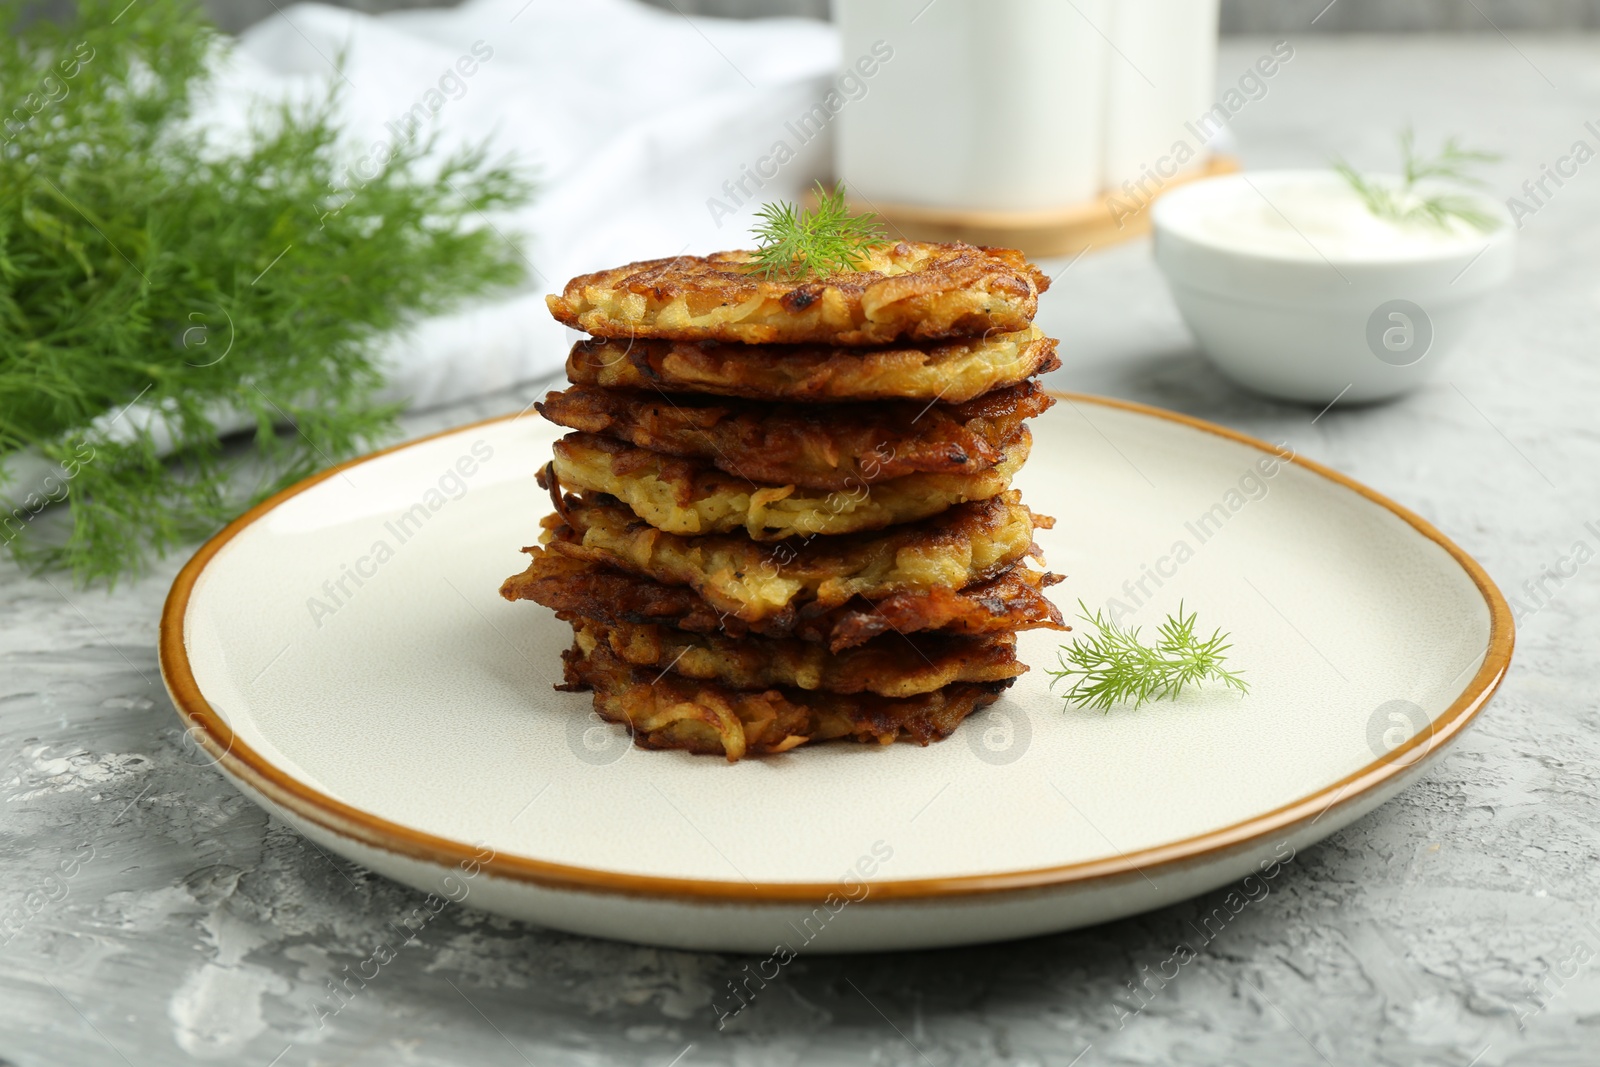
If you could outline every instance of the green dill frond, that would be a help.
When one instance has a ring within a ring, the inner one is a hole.
[[[873,213],[850,214],[842,181],[830,192],[818,181],[816,188],[818,202],[815,210],[807,211],[787,202],[764,205],[757,214],[761,222],[751,230],[758,242],[755,264],[765,277],[825,277],[832,274],[855,270],[864,253],[887,242],[883,228]]]
[[[1402,223],[1421,223],[1446,229],[1454,219],[1485,232],[1494,228],[1500,220],[1484,210],[1475,198],[1436,187],[1440,183],[1459,186],[1484,186],[1484,182],[1471,172],[1474,167],[1501,159],[1501,154],[1463,147],[1456,137],[1447,138],[1436,157],[1428,158],[1418,153],[1413,132],[1408,126],[1399,136],[1402,161],[1402,181],[1398,186],[1370,180],[1343,160],[1336,160],[1332,166],[1349,184],[1374,216]],[[1437,183],[1425,190],[1422,183]]]
[[[524,173],[473,148],[438,160],[426,136],[399,147],[371,178],[356,177],[346,166],[359,154],[335,123],[336,81],[316,104],[280,106],[258,116],[243,147],[221,152],[187,124],[191,99],[225,42],[188,0],[128,5],[125,0],[81,0],[71,22],[19,24],[18,5],[0,6],[0,99],[41,105],[26,119],[0,119],[0,491],[12,498],[28,490],[7,473],[8,455],[33,450],[65,467],[65,524],[27,503],[18,511],[0,508],[0,541],[27,564],[70,567],[81,582],[137,572],[150,557],[214,529],[240,508],[391,433],[396,409],[374,403],[382,381],[374,344],[383,333],[524,277],[522,254],[484,223],[483,214],[526,202],[533,188]],[[219,439],[218,417],[229,410],[250,419],[246,449]],[[116,416],[136,400],[160,425]]]
[[[1063,696],[1068,703],[1105,710],[1129,702],[1136,708],[1149,701],[1171,699],[1187,686],[1214,680],[1245,694],[1249,687],[1241,672],[1224,669],[1229,637],[1216,630],[1207,639],[1196,636],[1196,613],[1185,614],[1182,606],[1158,628],[1158,639],[1153,646],[1141,642],[1139,628],[1126,629],[1097,611],[1092,614],[1080,599],[1080,617],[1092,629],[1058,652],[1059,669],[1046,669],[1052,691],[1059,683],[1072,682]]]
[[[1408,127],[1400,135],[1403,164],[1403,175],[1408,186],[1430,179],[1439,179],[1467,185],[1484,186],[1485,182],[1470,171],[1472,167],[1500,160],[1503,156],[1499,153],[1467,148],[1461,145],[1457,137],[1452,136],[1445,141],[1437,156],[1431,160],[1418,154],[1412,129]]]

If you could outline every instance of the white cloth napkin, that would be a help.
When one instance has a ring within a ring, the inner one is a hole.
[[[576,274],[641,259],[748,246],[752,215],[763,201],[798,200],[810,183],[832,170],[828,131],[803,145],[784,126],[825,97],[840,60],[833,27],[805,19],[731,20],[684,16],[631,0],[472,0],[457,8],[368,15],[319,4],[295,4],[246,31],[197,105],[196,115],[224,145],[262,100],[320,97],[329,79],[342,79],[341,120],[352,162],[406,131],[408,114],[425,116],[442,152],[489,138],[492,156],[509,153],[534,168],[540,189],[531,207],[483,221],[518,242],[531,266],[529,285],[515,294],[419,322],[381,343],[388,381],[385,397],[418,409],[448,403],[555,373],[574,335],[550,318],[542,297]],[[6,463],[14,479],[1,496],[19,500],[51,469],[36,457],[12,456]],[[161,435],[159,415],[136,403],[126,414],[108,413],[99,429],[115,436],[141,426]],[[759,187],[745,174],[783,138],[796,155]],[[707,206],[713,198],[736,209],[731,216]],[[245,428],[224,412],[224,429]],[[744,178],[744,193],[724,189]]]
[[[527,292],[421,323],[384,346],[392,396],[419,407],[444,403],[551,373],[560,367],[571,338],[544,308],[543,297],[575,274],[640,259],[745,246],[752,212],[764,201],[796,198],[831,166],[830,140],[818,136],[759,191],[754,185],[737,215],[714,218],[708,200],[731,203],[722,185],[737,180],[782,137],[794,141],[783,125],[823,97],[839,62],[837,38],[830,25],[800,18],[747,21],[687,17],[631,0],[474,0],[458,8],[370,16],[317,4],[297,4],[246,32],[218,91],[222,105],[237,110],[255,94],[300,93],[343,70],[346,127],[357,147],[392,140],[409,108],[428,115],[443,150],[484,139],[535,167],[541,188],[532,207],[492,222],[508,236],[520,233],[533,270]]]

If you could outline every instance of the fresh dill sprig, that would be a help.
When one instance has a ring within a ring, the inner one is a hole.
[[[873,212],[851,214],[846,203],[843,183],[838,183],[830,193],[819,181],[816,185],[817,207],[808,211],[786,202],[764,205],[757,214],[762,221],[751,230],[758,240],[755,262],[764,277],[822,277],[855,269],[866,252],[887,242],[884,230]]]
[[[1185,614],[1181,602],[1176,616],[1170,614],[1159,628],[1159,639],[1153,647],[1140,642],[1139,628],[1126,629],[1117,622],[1105,619],[1099,610],[1092,613],[1080,599],[1080,616],[1095,632],[1075,639],[1058,653],[1060,670],[1046,670],[1053,691],[1059,682],[1073,682],[1063,696],[1070,703],[1109,711],[1112,706],[1131,701],[1135,709],[1147,701],[1171,699],[1185,686],[1213,679],[1244,694],[1249,689],[1240,672],[1223,669],[1230,636],[1217,631],[1204,640],[1196,635],[1196,613]]]
[[[383,333],[524,277],[522,255],[482,222],[484,213],[526,202],[532,187],[520,170],[489,161],[481,148],[437,158],[426,133],[395,147],[385,162],[349,167],[367,145],[338,128],[333,87],[322,100],[261,110],[243,139],[219,146],[195,125],[191,107],[226,42],[190,0],[128,6],[125,0],[80,0],[70,21],[27,20],[24,4],[0,4],[0,97],[9,109],[0,131],[0,497],[28,495],[13,457],[40,454],[70,475],[51,495],[66,508],[0,507],[0,540],[25,563],[71,567],[80,582],[138,572],[149,557],[211,530],[249,503],[390,433],[395,409],[373,399],[383,380],[373,341]],[[218,417],[229,410],[249,419],[248,449],[220,441]]]
[[[1500,223],[1497,218],[1483,209],[1478,201],[1470,196],[1440,188],[1438,183],[1483,187],[1485,183],[1470,172],[1474,166],[1499,160],[1501,154],[1464,148],[1455,137],[1447,139],[1437,155],[1430,159],[1418,154],[1413,131],[1408,127],[1399,137],[1402,160],[1402,182],[1398,185],[1368,178],[1343,160],[1336,160],[1333,165],[1360,197],[1374,216],[1401,223],[1418,222],[1446,229],[1453,218],[1486,233]],[[1434,183],[1428,188],[1422,188],[1423,183]]]

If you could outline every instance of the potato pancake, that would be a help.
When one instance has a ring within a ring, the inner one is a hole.
[[[638,262],[572,279],[561,294],[545,298],[553,316],[566,325],[598,337],[769,343],[884,344],[901,339],[933,339],[1028,329],[1049,279],[1015,250],[920,242],[883,244],[865,254],[858,269],[810,279],[764,278],[754,267],[754,252],[743,250]]]
[[[762,620],[814,604],[828,610],[859,596],[871,600],[903,591],[947,587],[955,590],[995,575],[1024,556],[1039,553],[1031,538],[1037,521],[1013,489],[988,500],[958,505],[932,518],[878,532],[759,544],[738,533],[683,537],[655,529],[612,498],[565,496],[560,514],[546,518],[544,540],[553,552],[604,564],[670,584],[690,586],[715,609],[746,621]]]
[[[864,349],[819,345],[730,345],[717,342],[587,339],[576,343],[567,357],[567,375],[574,384],[626,389],[647,389],[798,402],[820,402],[909,399],[957,404],[1058,368],[1057,342],[1036,328],[919,345]]]
[[[554,610],[561,619],[592,618],[611,623],[658,623],[697,633],[755,634],[795,637],[839,652],[891,632],[906,634],[930,631],[977,635],[1043,628],[1066,630],[1061,613],[1042,593],[1061,577],[1017,564],[994,577],[957,590],[942,587],[897,592],[873,602],[859,597],[827,610],[810,604],[800,610],[747,623],[714,608],[688,586],[670,585],[536,546],[523,549],[532,557],[526,569],[503,582],[500,593],[507,600],[531,600]]]
[[[535,407],[549,420],[572,429],[614,437],[655,452],[703,460],[732,475],[763,485],[841,491],[917,473],[971,473],[995,467],[1005,456],[1004,444],[1024,421],[1047,410],[1054,401],[1036,382],[1030,381],[955,406],[896,400],[860,406],[847,404],[789,408],[736,399],[720,400],[578,386],[550,394]]]
[[[1064,580],[1062,575],[1032,570],[1019,562],[994,577],[959,589],[946,587],[901,591],[875,601],[856,600],[815,619],[803,616],[794,632],[803,636],[822,627],[831,650],[853,647],[889,632],[906,634],[924,630],[960,634],[980,634],[1037,629],[1069,631],[1058,608],[1043,595],[1043,589]]]
[[[573,433],[555,443],[552,469],[561,487],[615,496],[656,529],[687,536],[743,531],[754,540],[768,541],[803,535],[834,535],[876,529],[929,517],[963,502],[987,499],[1006,490],[1028,455],[1032,437],[1024,425],[1005,443],[1001,461],[987,470],[970,474],[921,473],[833,493],[790,486],[773,487],[757,486],[698,461],[666,456],[595,434]],[[541,470],[539,484],[550,489],[548,476]]]
[[[957,682],[993,682],[1017,677],[1028,669],[1015,658],[1015,634],[973,638],[926,634],[913,639],[892,633],[836,655],[820,645],[793,638],[731,637],[718,634],[696,634],[657,624],[610,624],[592,619],[574,619],[573,623],[579,647],[589,652],[596,644],[606,644],[614,655],[634,667],[651,667],[689,678],[714,681],[742,690],[781,686],[838,693],[869,692],[888,697],[908,697],[932,691]]]
[[[607,644],[597,644],[586,650],[579,644],[563,653],[567,691],[594,690],[594,710],[604,719],[627,727],[638,747],[724,755],[730,763],[748,755],[778,754],[808,742],[840,739],[885,744],[904,739],[924,745],[947,737],[971,712],[994,702],[1011,682],[957,683],[918,696],[897,698],[868,693],[840,694],[788,688],[738,689],[710,681],[690,679],[649,668],[632,667],[613,654]]]

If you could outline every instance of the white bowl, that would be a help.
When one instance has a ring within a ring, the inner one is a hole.
[[[1486,196],[1467,193],[1498,222],[1488,233],[1461,224],[1447,232],[1421,225],[1397,226],[1372,217],[1341,175],[1331,171],[1278,171],[1235,174],[1191,183],[1161,196],[1152,207],[1155,256],[1181,312],[1205,352],[1221,370],[1246,387],[1276,397],[1317,404],[1381,400],[1415,389],[1430,378],[1467,329],[1469,318],[1484,293],[1504,281],[1512,270],[1515,230],[1503,206]]]

